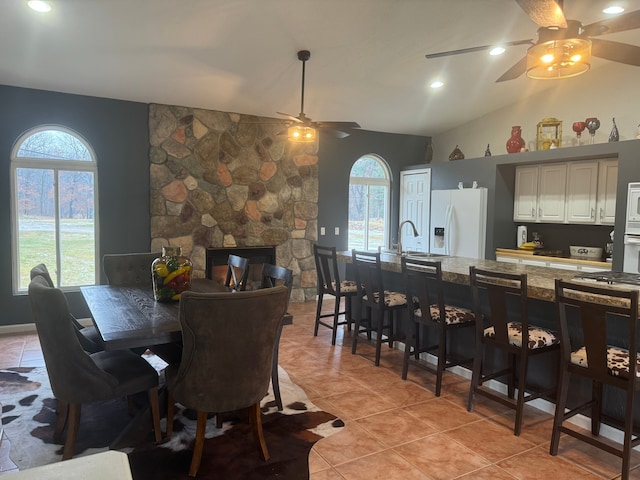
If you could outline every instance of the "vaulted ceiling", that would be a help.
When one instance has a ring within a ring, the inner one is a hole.
[[[503,56],[493,58],[482,52],[427,60],[424,54],[535,37],[537,27],[514,0],[50,0],[54,10],[47,14],[36,14],[22,1],[3,2],[0,20],[0,84],[141,102],[181,105],[278,118],[277,111],[298,115],[300,108],[301,63],[295,53],[305,48],[312,52],[306,67],[305,114],[317,121],[357,121],[364,129],[396,133],[434,135],[518,101],[521,97],[554,87],[556,81],[534,81],[523,76],[513,81],[494,83],[497,78],[526,54],[526,45],[509,48]],[[611,0],[565,0],[566,17],[587,23],[607,18],[601,11]],[[640,45],[640,29],[602,37]],[[640,0],[624,0],[627,11],[640,10]],[[428,87],[433,79],[442,78],[446,85],[436,91]],[[605,68],[610,62],[595,58],[591,68]],[[628,74],[640,75],[640,67],[624,66]]]

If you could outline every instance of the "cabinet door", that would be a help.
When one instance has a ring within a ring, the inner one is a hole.
[[[614,225],[615,221],[616,199],[618,168],[618,160],[603,160],[599,162],[598,184],[597,211],[598,223],[605,225]]]
[[[567,221],[571,223],[596,224],[596,206],[598,179],[598,161],[592,162],[570,162],[568,168],[567,191]]]
[[[528,166],[526,167],[516,167],[515,187],[514,210],[514,221],[532,222],[536,220],[537,216],[538,180],[538,166]]]
[[[541,165],[539,170],[538,205],[538,214],[537,221],[541,222],[558,223],[565,221],[567,164],[559,164]]]

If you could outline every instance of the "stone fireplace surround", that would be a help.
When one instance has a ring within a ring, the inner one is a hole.
[[[275,119],[185,107],[150,104],[149,111],[150,169],[151,251],[160,251],[163,245],[181,246],[184,254],[193,260],[195,277],[204,277],[206,268],[206,249],[276,245],[277,264],[294,270],[294,281],[291,302],[314,300],[316,293],[316,277],[312,246],[317,239],[318,166],[317,144],[292,144],[280,133],[287,129]]]

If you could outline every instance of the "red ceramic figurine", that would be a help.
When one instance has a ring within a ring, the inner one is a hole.
[[[521,126],[512,126],[511,136],[506,143],[506,148],[508,153],[517,153],[521,151],[521,149],[525,147],[525,142],[521,135]]]

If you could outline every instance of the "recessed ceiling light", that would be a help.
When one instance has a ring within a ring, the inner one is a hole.
[[[624,12],[624,8],[620,6],[616,5],[613,5],[604,9],[603,8],[603,13],[610,14],[619,14],[623,12]]]
[[[38,12],[45,13],[50,12],[51,10],[51,6],[46,2],[42,0],[29,0],[27,3],[30,8]]]
[[[500,46],[495,46],[497,47],[492,48],[489,53],[490,55],[495,56],[503,54],[506,50],[504,47]]]
[[[430,85],[431,88],[436,89],[442,87],[444,84],[445,83],[439,80],[435,80],[437,81],[433,81]]]

